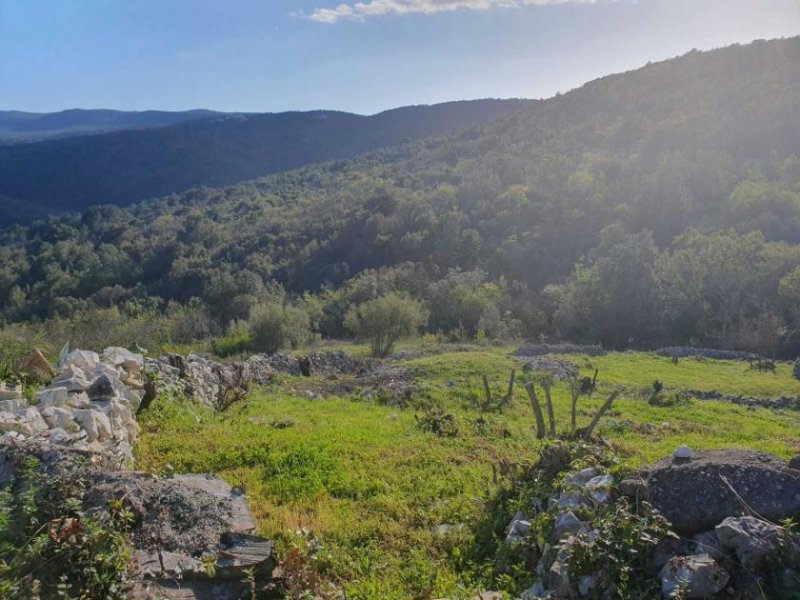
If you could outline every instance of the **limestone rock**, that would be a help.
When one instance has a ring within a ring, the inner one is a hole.
[[[704,554],[675,557],[666,564],[661,574],[662,594],[664,598],[703,598],[712,596],[722,590],[726,585],[729,579],[728,573],[708,555]]]
[[[65,431],[72,429],[76,429],[76,425],[72,418],[72,414],[70,410],[56,406],[47,406],[40,411],[41,416],[44,420],[49,428],[59,428]]]
[[[90,372],[100,363],[100,359],[97,353],[91,351],[73,350],[64,358],[63,365],[66,366],[73,366],[78,368],[85,372]]]
[[[27,380],[32,383],[48,383],[54,378],[56,373],[41,351],[36,349],[16,364],[15,370],[19,373],[24,374]]]
[[[90,409],[73,409],[72,413],[72,417],[87,434],[87,442],[106,441],[110,439],[112,435],[111,425],[107,416],[101,412]]]
[[[0,400],[0,411],[13,412],[24,408],[28,405],[27,401],[23,399],[18,398],[16,399]]]
[[[781,549],[781,528],[757,518],[750,516],[742,517],[729,517],[716,527],[716,533],[721,546],[734,550],[741,565],[747,570],[755,570],[777,562]]]
[[[50,407],[63,407],[66,405],[68,397],[68,389],[65,387],[52,387],[37,391],[34,395],[34,398],[39,408]]]
[[[560,540],[568,535],[578,533],[585,530],[586,526],[581,520],[577,518],[573,512],[569,511],[558,514],[555,520],[555,533],[556,539]]]
[[[716,531],[706,531],[695,535],[692,539],[695,554],[707,554],[715,560],[720,561],[724,558],[725,554],[724,550],[721,545],[718,537]]]
[[[530,522],[526,520],[523,514],[518,511],[513,518],[509,526],[506,538],[506,543],[516,543],[522,541],[530,528]]]
[[[687,445],[682,445],[677,448],[673,454],[673,458],[676,460],[691,460],[693,457],[693,452]]]

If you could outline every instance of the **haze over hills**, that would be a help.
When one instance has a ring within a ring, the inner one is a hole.
[[[123,111],[104,109],[71,109],[52,113],[36,113],[20,111],[0,111],[0,143],[22,143],[53,138],[69,137],[128,129],[159,127],[194,120],[207,118],[224,113],[202,109],[185,111]]]
[[[800,37],[699,52],[595,81],[569,93],[524,108],[509,116],[454,135],[409,142],[354,159],[311,166],[222,189],[198,189],[126,208],[102,207],[74,216],[7,232],[0,240],[0,276],[5,319],[74,314],[90,307],[154,301],[197,302],[223,330],[232,319],[246,319],[251,303],[277,282],[292,295],[324,290],[325,335],[342,335],[342,311],[365,289],[408,293],[432,305],[431,330],[499,331],[508,324],[524,336],[554,335],[624,347],[631,343],[688,343],[692,341],[747,348],[768,340],[779,352],[800,352],[800,48]],[[385,137],[408,134],[397,114],[380,117]],[[326,128],[332,150],[337,138]],[[318,120],[339,122],[324,112]],[[436,117],[429,111],[418,109],[430,121]],[[39,146],[57,148],[69,140]],[[295,115],[302,124],[310,115]]]
[[[295,112],[268,114],[227,114],[195,119],[172,125],[0,147],[0,194],[14,199],[39,212],[81,209],[97,203],[126,204],[135,201],[182,191],[197,186],[221,186],[322,161],[349,158],[365,152],[411,140],[463,130],[494,119],[507,116],[536,102],[526,100],[482,100],[400,108],[369,116],[330,111]],[[136,115],[122,115],[118,121],[132,128]],[[65,126],[63,114],[55,122]],[[152,113],[160,118],[171,113]],[[136,122],[145,123],[144,115]]]

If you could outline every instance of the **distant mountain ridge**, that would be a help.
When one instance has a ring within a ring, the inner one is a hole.
[[[220,114],[170,125],[0,147],[0,193],[43,211],[75,210],[101,203],[124,205],[139,200],[166,195],[200,186],[222,186],[319,162],[349,158],[370,151],[428,137],[457,132],[512,114],[537,102],[529,100],[476,100],[406,107],[368,116],[332,111],[290,112],[269,114]]]
[[[39,113],[19,111],[0,111],[0,143],[23,143],[55,138],[70,137],[120,130],[167,126],[186,121],[202,119],[225,114],[220,112],[202,109],[183,111],[160,111],[156,110],[138,111],[123,111],[107,109],[70,109],[51,113]]]

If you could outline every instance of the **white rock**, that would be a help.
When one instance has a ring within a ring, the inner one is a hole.
[[[140,354],[135,353],[121,347],[108,347],[103,351],[102,360],[105,363],[116,367],[120,367],[130,376],[138,377],[143,369],[144,365],[144,357]]]
[[[33,435],[33,428],[27,423],[18,417],[15,413],[5,411],[0,413],[0,433],[16,432],[26,435]]]
[[[65,357],[63,364],[75,366],[84,371],[85,372],[90,371],[101,361],[97,353],[90,351],[74,350]]]
[[[602,503],[607,502],[610,496],[610,492],[614,482],[613,476],[607,474],[594,477],[587,482],[585,487],[590,496],[595,502]]]
[[[18,399],[14,399],[0,400],[0,411],[12,412],[26,407],[28,404],[26,400],[17,398]]]
[[[40,411],[41,416],[47,424],[50,429],[59,428],[66,431],[69,430],[73,430],[77,427],[72,419],[71,411],[65,408],[54,406],[47,406]]]
[[[61,367],[59,375],[56,376],[51,383],[52,386],[57,387],[59,386],[64,387],[70,392],[79,392],[87,390],[90,386],[91,382],[87,377],[86,373],[79,367],[71,364],[68,364]]]
[[[87,393],[84,391],[80,392],[69,394],[66,404],[71,407],[76,408],[89,408],[91,405],[91,403]]]
[[[101,412],[90,409],[74,409],[72,412],[72,417],[81,427],[87,434],[86,441],[90,443],[96,441],[106,441],[112,437],[111,425],[107,416]]]
[[[37,409],[33,407],[28,407],[15,411],[14,413],[18,418],[28,423],[32,427],[35,432],[41,432],[48,429],[48,425],[42,417]]]
[[[65,387],[51,387],[37,391],[34,395],[37,405],[40,409],[48,406],[63,407],[65,406],[68,398],[68,389]]]
[[[689,460],[693,458],[693,454],[692,449],[685,445],[680,445],[675,451],[672,458],[679,460]]]
[[[515,543],[523,540],[530,527],[530,522],[526,520],[523,514],[519,510],[515,515],[510,523],[506,539],[506,543]]]

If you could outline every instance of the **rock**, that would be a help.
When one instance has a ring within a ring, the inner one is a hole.
[[[48,431],[44,433],[44,437],[46,437],[49,442],[55,444],[67,444],[71,442],[72,438],[64,429],[56,427],[57,428],[52,428]]]
[[[788,464],[789,468],[800,471],[800,455],[796,455],[791,459],[790,460]]]
[[[40,411],[41,416],[44,420],[49,428],[59,428],[66,431],[72,429],[77,429],[76,425],[73,420],[71,411],[57,406],[47,406]]]
[[[596,590],[599,584],[599,575],[591,574],[581,576],[578,581],[578,591],[581,596],[588,596]]]
[[[782,533],[781,528],[751,516],[729,517],[716,527],[716,534],[721,546],[735,551],[738,561],[745,569],[756,570],[777,562],[781,551]]]
[[[547,594],[547,590],[542,583],[537,583],[523,592],[519,600],[539,600],[545,598]]]
[[[10,412],[0,412],[0,433],[10,433],[12,432],[20,434],[24,436],[29,436],[34,434],[34,430],[31,425],[17,416],[16,413]]]
[[[578,533],[586,530],[585,524],[570,511],[569,511],[558,514],[555,520],[555,535],[557,540],[561,540],[568,535]]]
[[[677,448],[673,454],[673,459],[677,460],[691,460],[693,457],[693,452],[687,445],[682,445]]]
[[[713,559],[720,562],[726,554],[720,544],[719,539],[715,531],[706,531],[695,535],[692,539],[694,554],[707,554]]]
[[[530,522],[525,519],[523,514],[518,511],[511,521],[506,538],[506,543],[516,543],[522,541],[530,528]]]
[[[53,368],[40,350],[36,349],[17,363],[15,368],[16,372],[23,374],[29,382],[43,384],[49,383],[54,378],[56,374]]]
[[[0,381],[0,401],[15,400],[22,398],[23,394],[22,386],[18,384],[11,384],[5,381]]]
[[[90,400],[102,399],[120,396],[124,395],[121,382],[115,377],[110,377],[106,374],[102,374],[94,380],[86,391]]]
[[[608,502],[610,498],[610,494],[614,481],[613,476],[607,474],[594,477],[586,483],[585,488],[589,495],[595,502],[602,503]]]
[[[709,556],[705,554],[675,557],[666,564],[661,574],[662,594],[664,598],[703,598],[712,596],[722,590],[726,585],[729,579],[728,573]]]
[[[552,564],[548,573],[547,586],[549,597],[558,598],[568,598],[570,595],[570,575],[568,571],[568,564],[559,560],[555,560]]]
[[[74,350],[64,358],[62,369],[65,366],[73,366],[79,368],[85,373],[91,372],[100,362],[98,354],[92,351]]]
[[[0,411],[13,412],[25,408],[28,404],[26,400],[17,398],[17,399],[0,400]]]
[[[88,390],[91,385],[91,381],[86,376],[83,370],[74,365],[68,364],[62,367],[58,375],[51,382],[52,386],[57,387],[57,386],[64,387],[70,392],[82,392]]]
[[[643,499],[648,501],[672,523],[674,531],[687,537],[714,527],[728,517],[742,515],[742,503],[722,478],[724,477],[730,485],[755,512],[772,521],[776,521],[800,515],[800,471],[789,469],[783,461],[770,455],[741,450],[699,451],[692,460],[677,464],[671,458],[642,469],[641,476],[646,482]]]
[[[37,391],[34,395],[34,399],[40,409],[42,408],[51,406],[56,407],[62,407],[66,406],[68,395],[68,389],[65,387],[52,387]]]
[[[140,378],[144,366],[144,357],[139,353],[135,353],[121,347],[108,347],[103,351],[102,358],[102,362],[122,369],[131,377]]]
[[[633,498],[635,500],[646,495],[646,487],[647,485],[645,480],[640,478],[629,478],[621,481],[618,487],[621,494],[627,497]]]
[[[784,589],[789,590],[796,590],[800,589],[800,574],[797,570],[791,569],[784,569],[782,576],[782,582]]]
[[[107,416],[101,412],[91,409],[72,409],[72,417],[87,434],[87,442],[99,441],[100,442],[109,440],[112,435],[111,425]]]
[[[29,424],[35,433],[39,433],[48,429],[48,425],[42,417],[37,409],[33,407],[27,407],[13,411],[17,418]]]
[[[561,510],[575,510],[589,505],[580,492],[574,492],[562,491],[558,498],[555,501],[557,507]]]

